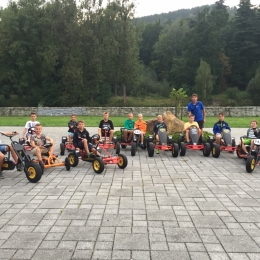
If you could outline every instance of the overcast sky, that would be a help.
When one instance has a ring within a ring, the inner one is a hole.
[[[154,14],[167,13],[171,11],[173,11],[184,8],[190,8],[203,5],[208,5],[212,4],[217,0],[195,0],[197,1],[191,0],[135,0],[137,4],[136,13],[136,17],[146,16],[149,15]],[[225,0],[225,4],[229,6],[236,6],[239,4],[239,0]],[[5,7],[7,6],[8,0],[0,0],[0,6]],[[260,0],[251,0],[251,3],[255,5],[259,5],[260,4]],[[102,1],[106,2],[106,0]]]

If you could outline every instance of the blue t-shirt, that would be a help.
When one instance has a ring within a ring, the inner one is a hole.
[[[196,122],[203,121],[204,119],[203,115],[202,110],[204,110],[204,106],[202,102],[198,101],[197,102],[195,105],[191,102],[188,104],[188,112],[190,112],[195,116],[195,120]]]

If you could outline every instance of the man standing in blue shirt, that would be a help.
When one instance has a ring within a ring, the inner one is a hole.
[[[202,102],[198,101],[198,96],[197,94],[193,94],[191,98],[191,102],[188,105],[187,112],[188,110],[188,115],[194,114],[193,115],[195,116],[195,120],[198,124],[200,129],[201,129],[201,135],[203,135],[204,122],[205,122],[206,115],[205,108]]]

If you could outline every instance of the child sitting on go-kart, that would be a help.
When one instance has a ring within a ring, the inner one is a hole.
[[[250,127],[251,126],[247,131],[247,133],[246,138],[242,139],[240,144],[242,149],[246,155],[250,155],[249,154],[245,146],[246,145],[250,145],[250,149],[252,148],[254,143],[253,143],[255,138],[258,137],[259,133],[259,128],[257,128],[258,122],[256,120],[252,120],[250,123]]]
[[[221,111],[221,113],[219,113],[218,117],[219,121],[214,124],[213,128],[213,132],[215,136],[216,140],[216,143],[219,144],[220,144],[222,136],[222,131],[225,129],[227,129],[231,131],[231,129],[227,122],[224,121],[224,115]]]
[[[76,115],[74,114],[71,115],[71,119],[68,123],[69,130],[68,131],[68,135],[69,143],[71,144],[73,143],[73,139],[74,133],[75,132],[77,128]]]
[[[200,138],[201,134],[201,129],[199,127],[198,123],[194,121],[195,117],[193,114],[190,114],[189,117],[189,122],[186,122],[184,125],[184,131],[186,135],[186,141],[189,145],[191,143],[190,136],[190,128],[192,127],[196,127],[198,130],[198,139]]]
[[[42,154],[49,153],[49,155],[52,155],[54,151],[54,143],[53,139],[49,137],[42,134],[42,125],[40,124],[36,124],[35,127],[35,133],[31,138],[31,144],[32,148],[31,153],[38,158],[39,162],[39,164],[43,169],[44,165],[44,164],[42,160]],[[44,144],[45,146],[47,139],[50,143],[52,145],[48,148],[44,147]]]
[[[18,158],[12,146],[1,145],[0,143],[0,173],[1,175],[1,171],[3,164],[5,156],[6,153],[10,150],[12,156],[16,164],[18,160]],[[15,131],[16,132],[4,132],[0,131],[0,137],[2,134],[7,135],[15,135],[19,133]]]
[[[124,138],[125,142],[131,142],[133,135],[134,126],[135,122],[133,119],[133,113],[131,112],[129,113],[128,114],[128,118],[129,119],[125,120],[124,125]]]
[[[100,156],[100,155],[93,146],[90,141],[91,141],[89,133],[85,128],[84,121],[80,120],[77,125],[77,129],[74,134],[73,139],[73,144],[77,150],[81,149],[81,150],[85,149],[85,151],[88,157],[90,156],[90,151],[98,156]]]
[[[165,123],[164,121],[163,123],[163,119],[162,115],[158,115],[157,118],[157,122],[155,122],[153,130],[153,134],[155,137],[157,145],[159,142],[159,137],[158,132],[160,128],[164,128],[167,132],[167,127]],[[156,154],[159,154],[159,149],[156,149]]]
[[[141,131],[140,138],[140,147],[143,148],[144,148],[144,143],[143,145],[144,140],[144,136],[146,133],[147,128],[147,124],[143,119],[143,118],[142,114],[138,114],[138,120],[135,122],[134,127],[135,129],[139,129]]]
[[[107,135],[109,135],[109,142],[112,142],[114,132],[114,128],[113,124],[111,120],[109,120],[109,114],[108,112],[104,112],[103,115],[103,120],[101,120],[99,126],[98,130],[98,134],[100,137],[104,137],[106,133],[105,132],[104,128],[107,128]]]

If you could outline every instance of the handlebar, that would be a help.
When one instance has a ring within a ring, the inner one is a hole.
[[[4,136],[11,138],[10,139],[16,135],[20,134],[19,133],[15,131],[13,131],[12,134],[6,134],[2,132],[1,134]]]

